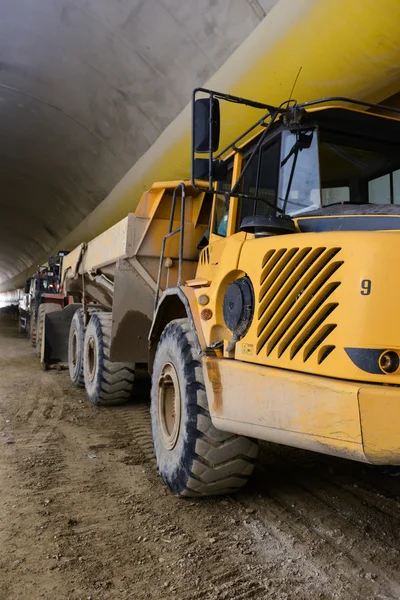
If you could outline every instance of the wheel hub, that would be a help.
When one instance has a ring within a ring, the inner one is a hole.
[[[169,362],[165,364],[160,376],[158,386],[158,412],[161,435],[162,440],[164,445],[167,450],[172,450],[176,445],[180,429],[181,413],[181,398],[178,377],[174,366]]]
[[[76,330],[73,331],[72,344],[72,358],[71,358],[74,369],[76,369],[77,361],[77,349],[78,345],[77,338],[77,334]]]
[[[93,381],[95,376],[96,371],[97,359],[97,346],[94,337],[90,336],[88,341],[87,362],[87,371],[90,381]]]

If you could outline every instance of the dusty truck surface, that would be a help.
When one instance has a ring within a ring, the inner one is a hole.
[[[400,246],[400,119],[395,110],[338,97],[298,105],[292,100],[277,107],[207,90],[195,90],[193,108],[192,181],[156,182],[141,198],[136,211],[88,243],[81,244],[64,259],[62,280],[68,303],[65,309],[45,316],[41,360],[46,367],[59,361],[68,362],[72,383],[85,386],[90,401],[96,405],[112,405],[130,399],[138,372],[148,371],[152,376],[151,413],[154,448],[159,472],[170,490],[178,496],[230,493],[244,485],[252,473],[260,439],[374,464],[400,465],[400,325],[397,317],[400,289],[397,269]],[[221,100],[263,111],[254,126],[220,150]]]
[[[28,278],[25,282],[24,290],[20,290],[19,297],[18,307],[19,327],[19,332],[24,334],[28,336],[30,335],[30,314],[31,296],[30,292],[31,286],[31,278]]]
[[[36,348],[38,355],[41,349],[45,314],[63,309],[66,302],[66,298],[63,292],[61,284],[62,263],[63,259],[68,253],[67,251],[59,251],[57,256],[51,256],[46,264],[39,265],[35,274],[26,280],[23,295],[19,305],[19,329],[21,333],[26,333],[31,340],[32,346]]]

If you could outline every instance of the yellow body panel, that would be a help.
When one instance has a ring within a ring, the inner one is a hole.
[[[207,293],[210,299],[208,306],[213,313],[212,319],[203,323],[203,332],[208,345],[216,342],[218,332],[226,347],[233,335],[224,325],[222,310],[223,300],[228,283],[245,274],[251,278],[255,295],[255,314],[248,332],[235,346],[234,358],[242,361],[344,379],[400,385],[400,373],[368,372],[356,365],[345,349],[388,350],[400,351],[400,322],[398,318],[398,308],[400,301],[400,278],[396,276],[398,269],[398,250],[400,246],[400,231],[339,232],[303,233],[243,240],[243,234],[237,234],[218,242],[225,247],[212,277],[212,265],[199,265],[197,276],[212,280],[207,290],[198,289],[195,294]],[[362,283],[365,279],[371,282],[371,294],[362,294]],[[267,275],[263,265],[269,253],[273,262]],[[330,352],[325,358],[323,354],[329,346]]]
[[[400,389],[377,386],[369,386],[360,388],[359,397],[359,403],[361,422],[361,428],[365,455],[368,461],[377,464],[400,464],[400,436],[399,432],[400,414]]]
[[[210,243],[203,251],[202,256],[205,258],[199,262],[196,277],[203,278],[211,282],[209,287],[196,289],[195,292],[197,297],[204,293],[210,297],[210,302],[206,307],[211,309],[213,315],[211,319],[206,321],[201,321],[203,333],[207,346],[210,346],[222,339],[227,339],[230,334],[229,330],[225,326],[223,318],[222,303],[223,296],[221,296],[222,290],[226,290],[227,286],[236,279],[243,275],[237,268],[239,254],[246,236],[244,233],[239,233],[227,238],[220,238],[217,236],[211,236]]]
[[[203,361],[208,399],[213,423],[217,428],[269,441],[374,464],[400,464],[400,448],[398,426],[400,419],[400,389],[337,380],[244,363],[242,361],[205,357]]]

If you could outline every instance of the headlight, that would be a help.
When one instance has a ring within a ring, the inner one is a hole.
[[[381,370],[385,373],[390,374],[395,373],[398,369],[400,365],[400,359],[398,354],[394,351],[384,351],[379,358],[379,366]]]
[[[234,333],[234,337],[236,341],[246,334],[252,322],[254,313],[254,291],[250,278],[246,276],[235,281],[228,286],[224,297],[223,308],[223,315],[226,326]]]

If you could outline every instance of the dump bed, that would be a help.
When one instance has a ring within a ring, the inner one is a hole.
[[[76,309],[81,306],[83,297],[90,303],[96,303],[103,310],[112,311],[111,360],[148,363],[148,336],[153,316],[154,306],[158,291],[176,286],[179,279],[185,281],[195,277],[199,254],[198,244],[208,228],[211,205],[211,197],[181,182],[155,183],[150,190],[144,193],[136,210],[91,241],[81,244],[66,256],[63,263],[62,281],[68,302],[72,301]],[[72,318],[74,311],[70,308],[65,314],[64,330]],[[53,323],[55,331],[57,321],[62,319],[62,315],[48,317]]]
[[[70,279],[75,278],[78,272],[80,274],[98,269],[108,265],[114,264],[120,259],[130,256],[132,252],[133,246],[135,215],[131,213],[119,222],[86,244],[82,243],[71,252],[64,258],[62,280],[66,277]]]

